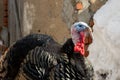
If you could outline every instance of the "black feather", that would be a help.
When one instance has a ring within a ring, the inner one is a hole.
[[[87,65],[90,65],[85,63],[86,61],[86,60],[83,56],[78,53],[74,53],[74,45],[71,38],[67,40],[63,46],[62,46],[53,40],[50,36],[42,34],[31,34],[33,35],[29,35],[22,39],[17,41],[13,46],[11,46],[6,55],[4,55],[5,57],[3,61],[2,62],[1,69],[4,69],[4,71],[0,72],[0,76],[5,70],[6,72],[2,78],[0,79],[5,80],[14,80],[16,77],[21,75],[28,80],[67,80],[92,80],[93,74],[93,69],[92,67],[88,68]]]

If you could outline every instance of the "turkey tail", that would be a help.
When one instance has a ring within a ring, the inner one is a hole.
[[[41,34],[31,34],[33,35],[29,35],[22,39],[17,41],[16,43],[12,45],[6,53],[1,57],[0,66],[0,78],[4,80],[14,80],[14,79],[17,74],[20,67],[21,63],[28,53],[29,51],[33,49],[37,46],[43,46],[47,43],[52,42],[50,43],[54,42],[52,38],[49,36]]]

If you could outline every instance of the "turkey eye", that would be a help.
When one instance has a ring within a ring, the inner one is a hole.
[[[79,24],[78,26],[81,27],[83,26]]]

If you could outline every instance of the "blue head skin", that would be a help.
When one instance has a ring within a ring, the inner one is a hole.
[[[75,28],[77,32],[79,32],[83,31],[88,27],[87,24],[86,24],[82,22],[77,22],[74,24],[74,28]]]
[[[83,22],[75,22],[71,27],[71,36],[74,43],[75,45],[79,40],[80,42],[81,37],[80,39],[81,35],[80,37],[80,32],[84,32],[84,33],[86,37],[88,33],[92,34],[90,33],[91,31],[90,27],[85,23]],[[88,28],[90,32],[86,31]]]

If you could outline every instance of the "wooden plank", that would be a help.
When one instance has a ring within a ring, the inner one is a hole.
[[[8,21],[9,22],[8,25],[9,30],[8,28],[9,32],[9,37],[10,39],[9,40],[10,44],[9,42],[10,45],[14,43],[12,42],[14,42],[22,37],[22,33],[23,21],[23,0],[8,0],[8,16],[9,14]]]

